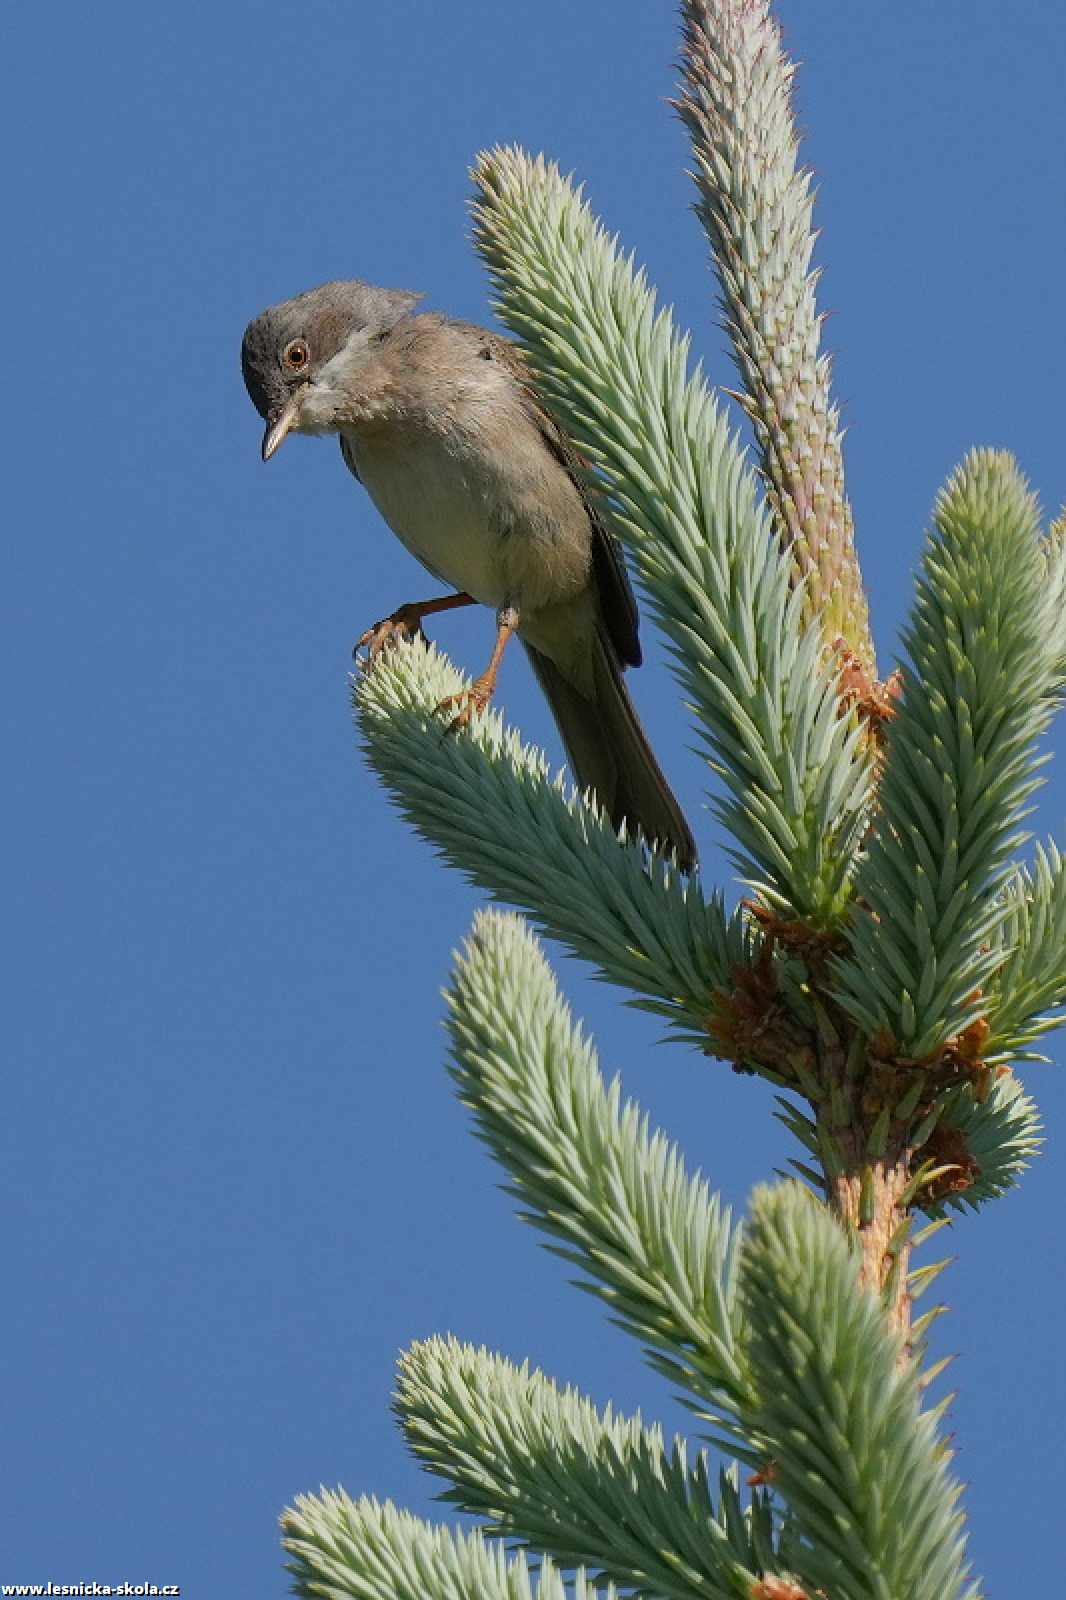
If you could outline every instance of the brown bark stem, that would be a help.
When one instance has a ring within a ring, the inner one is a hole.
[[[831,1031],[825,1030],[819,1052],[820,1077],[826,1092],[816,1111],[824,1139],[826,1193],[830,1207],[850,1236],[857,1241],[861,1255],[860,1282],[881,1299],[889,1326],[903,1337],[906,1360],[910,1353],[911,1299],[908,1286],[910,1256],[909,1207],[904,1201],[911,1177],[911,1150],[906,1141],[906,1125],[890,1118],[891,1099],[884,1091],[877,1092],[877,1066],[852,1055]]]
[[[911,1323],[911,1299],[907,1286],[911,1248],[906,1229],[908,1211],[900,1202],[909,1181],[909,1164],[905,1151],[897,1156],[872,1160],[867,1156],[829,1182],[830,1206],[858,1243],[861,1253],[860,1283],[883,1298],[887,1322],[908,1341]]]

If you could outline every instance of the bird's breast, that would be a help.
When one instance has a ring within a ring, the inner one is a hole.
[[[360,478],[383,518],[412,555],[435,577],[495,609],[507,603],[529,613],[570,600],[588,587],[590,571],[590,529],[580,495],[540,442],[515,451],[513,439],[496,447],[475,430],[434,430],[405,428],[345,432],[345,439]]]

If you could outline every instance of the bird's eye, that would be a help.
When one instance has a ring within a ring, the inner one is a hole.
[[[310,358],[309,346],[303,339],[294,339],[287,344],[282,353],[282,360],[285,367],[291,371],[297,372],[307,366]]]

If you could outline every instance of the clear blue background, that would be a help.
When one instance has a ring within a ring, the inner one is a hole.
[[[355,750],[346,701],[350,643],[367,623],[427,586],[327,444],[294,441],[265,469],[237,361],[244,322],[267,303],[334,275],[425,289],[431,306],[486,320],[486,282],[466,236],[467,165],[480,146],[516,140],[579,171],[600,214],[634,246],[723,384],[733,384],[687,178],[684,135],[668,108],[677,40],[672,6],[633,0],[282,5],[273,0],[169,7],[12,6],[7,16],[3,382],[6,448],[3,607],[5,926],[0,1192],[4,1301],[0,1338],[0,1581],[154,1579],[194,1597],[283,1594],[275,1516],[297,1492],[340,1481],[431,1513],[435,1484],[408,1459],[387,1410],[395,1352],[413,1338],[448,1328],[678,1427],[686,1420],[628,1342],[517,1224],[443,1074],[440,989],[477,899],[400,824]],[[1062,405],[1066,20],[1045,0],[880,7],[786,0],[779,9],[801,69],[798,110],[820,186],[822,301],[848,433],[848,476],[883,661],[889,664],[935,490],[971,443],[1013,447],[1050,511],[1066,497]],[[1019,1194],[953,1231],[940,1350],[959,1350],[953,1418],[978,1568],[999,1596],[1057,1588],[1065,1301],[1060,1197],[1066,1168],[1066,1098],[1060,1065],[1027,1069],[1049,1120],[1049,1146]],[[564,961],[563,981],[611,1065],[735,1204],[790,1151],[765,1088],[656,1040],[656,1028]],[[689,812],[698,816],[705,781],[656,649],[633,685]],[[529,733],[559,749],[519,656],[506,665],[502,702]],[[441,619],[433,631],[467,667],[483,664],[492,626],[482,612]],[[1066,798],[1060,766],[1043,792],[1040,826],[1061,831]],[[707,820],[699,825],[708,879],[726,871]]]

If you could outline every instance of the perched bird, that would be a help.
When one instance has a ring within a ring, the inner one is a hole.
[[[403,606],[366,632],[360,641],[374,656],[395,631],[417,631],[425,614],[479,602],[496,610],[497,639],[489,666],[460,700],[456,724],[487,704],[510,635],[520,637],[554,716],[579,786],[592,789],[616,826],[624,820],[692,870],[697,857],[691,832],[649,746],[623,680],[623,668],[640,664],[637,609],[619,548],[582,485],[577,453],[542,406],[516,346],[485,329],[436,314],[413,314],[421,296],[353,281],[330,282],[266,310],[249,324],[243,339],[242,370],[250,397],[267,424],[261,451],[266,461],[290,432],[339,435],[342,456],[404,546],[455,595]]]

